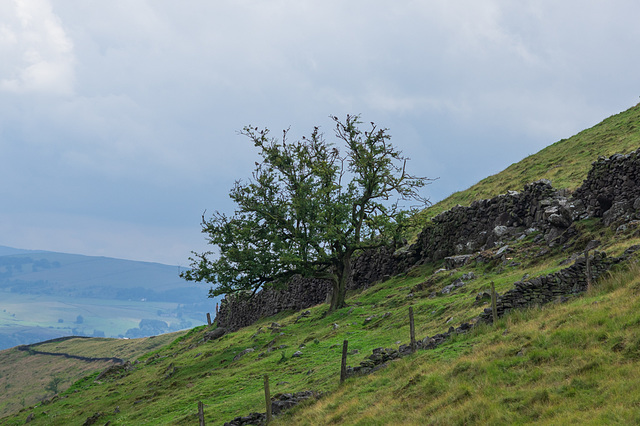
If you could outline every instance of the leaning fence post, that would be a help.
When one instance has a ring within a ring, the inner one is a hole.
[[[198,407],[199,425],[201,426],[205,426],[204,415],[204,405],[200,400],[198,403]]]
[[[493,324],[495,325],[497,322],[497,295],[495,290],[495,286],[493,281],[491,281],[491,296],[492,310],[492,314]]]
[[[416,352],[416,347],[415,332],[414,321],[413,308],[411,305],[409,308],[410,335],[411,343],[411,352],[414,353]]]
[[[208,326],[211,326],[212,324],[210,312],[209,314],[208,311],[206,315],[207,317]]]
[[[267,419],[266,418],[267,425],[270,421],[271,423],[272,415],[272,409],[270,393],[269,384],[269,378],[267,374],[265,374],[264,377],[264,389],[265,395],[266,413]]]
[[[342,358],[341,363],[340,384],[342,384],[346,378],[347,373],[346,366],[347,352],[348,344],[348,340],[344,340],[343,343]]]

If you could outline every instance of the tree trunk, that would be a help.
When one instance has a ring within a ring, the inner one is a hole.
[[[351,253],[347,253],[344,257],[340,265],[336,269],[332,287],[332,292],[330,304],[330,313],[345,306],[345,300],[347,285],[351,277]]]

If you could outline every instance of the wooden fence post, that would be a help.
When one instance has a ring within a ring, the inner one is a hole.
[[[210,313],[207,312],[207,318],[208,326],[211,326],[212,324],[211,317]]]
[[[589,254],[589,250],[588,247],[585,251],[586,264],[586,268],[587,288],[587,292],[591,291],[592,285],[592,274],[590,260]]]
[[[411,305],[409,308],[410,335],[411,347],[411,353],[415,353],[417,348],[416,347],[415,332],[414,321],[413,308]]]
[[[266,419],[267,425],[270,421],[271,423],[272,415],[272,409],[270,393],[269,384],[269,378],[267,374],[265,374],[264,377],[264,387],[265,397],[266,411],[267,421]]]
[[[497,322],[497,295],[495,290],[495,286],[493,281],[491,281],[491,293],[492,313],[493,324],[494,326]]]
[[[198,403],[198,404],[199,426],[205,426],[204,415],[204,405],[200,400]]]
[[[342,358],[341,363],[340,384],[342,384],[346,378],[347,373],[346,368],[347,351],[348,345],[348,340],[344,340],[343,343]]]

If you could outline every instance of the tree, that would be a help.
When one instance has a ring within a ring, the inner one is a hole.
[[[429,179],[410,175],[405,168],[407,160],[390,142],[389,129],[379,128],[373,123],[368,131],[361,131],[359,117],[347,115],[345,122],[333,117],[336,138],[344,147],[344,154],[333,144],[326,141],[316,126],[310,136],[294,142],[288,140],[289,129],[284,131],[281,141],[270,136],[268,129],[245,127],[241,133],[249,138],[259,150],[261,159],[248,182],[237,181],[230,192],[230,198],[238,205],[234,215],[228,216],[217,211],[209,218],[202,217],[202,232],[208,235],[208,242],[218,248],[219,252],[193,253],[191,268],[180,275],[187,280],[213,283],[209,297],[225,294],[253,293],[267,285],[282,285],[294,275],[331,279],[332,285],[330,311],[343,307],[353,258],[358,252],[397,242],[409,212],[400,210],[399,201],[416,200],[425,205],[428,201],[419,195],[418,189],[429,183]]]
[[[61,377],[54,376],[50,381],[45,387],[45,390],[50,391],[55,394],[57,394],[59,389],[59,385],[64,381]]]

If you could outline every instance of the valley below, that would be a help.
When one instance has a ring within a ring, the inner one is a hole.
[[[0,349],[72,335],[99,337],[134,338],[163,334],[196,326],[206,322],[206,312],[215,311],[215,300],[207,299],[207,287],[190,284],[179,278],[179,267],[152,263],[39,251],[28,251],[3,247],[0,251]]]

